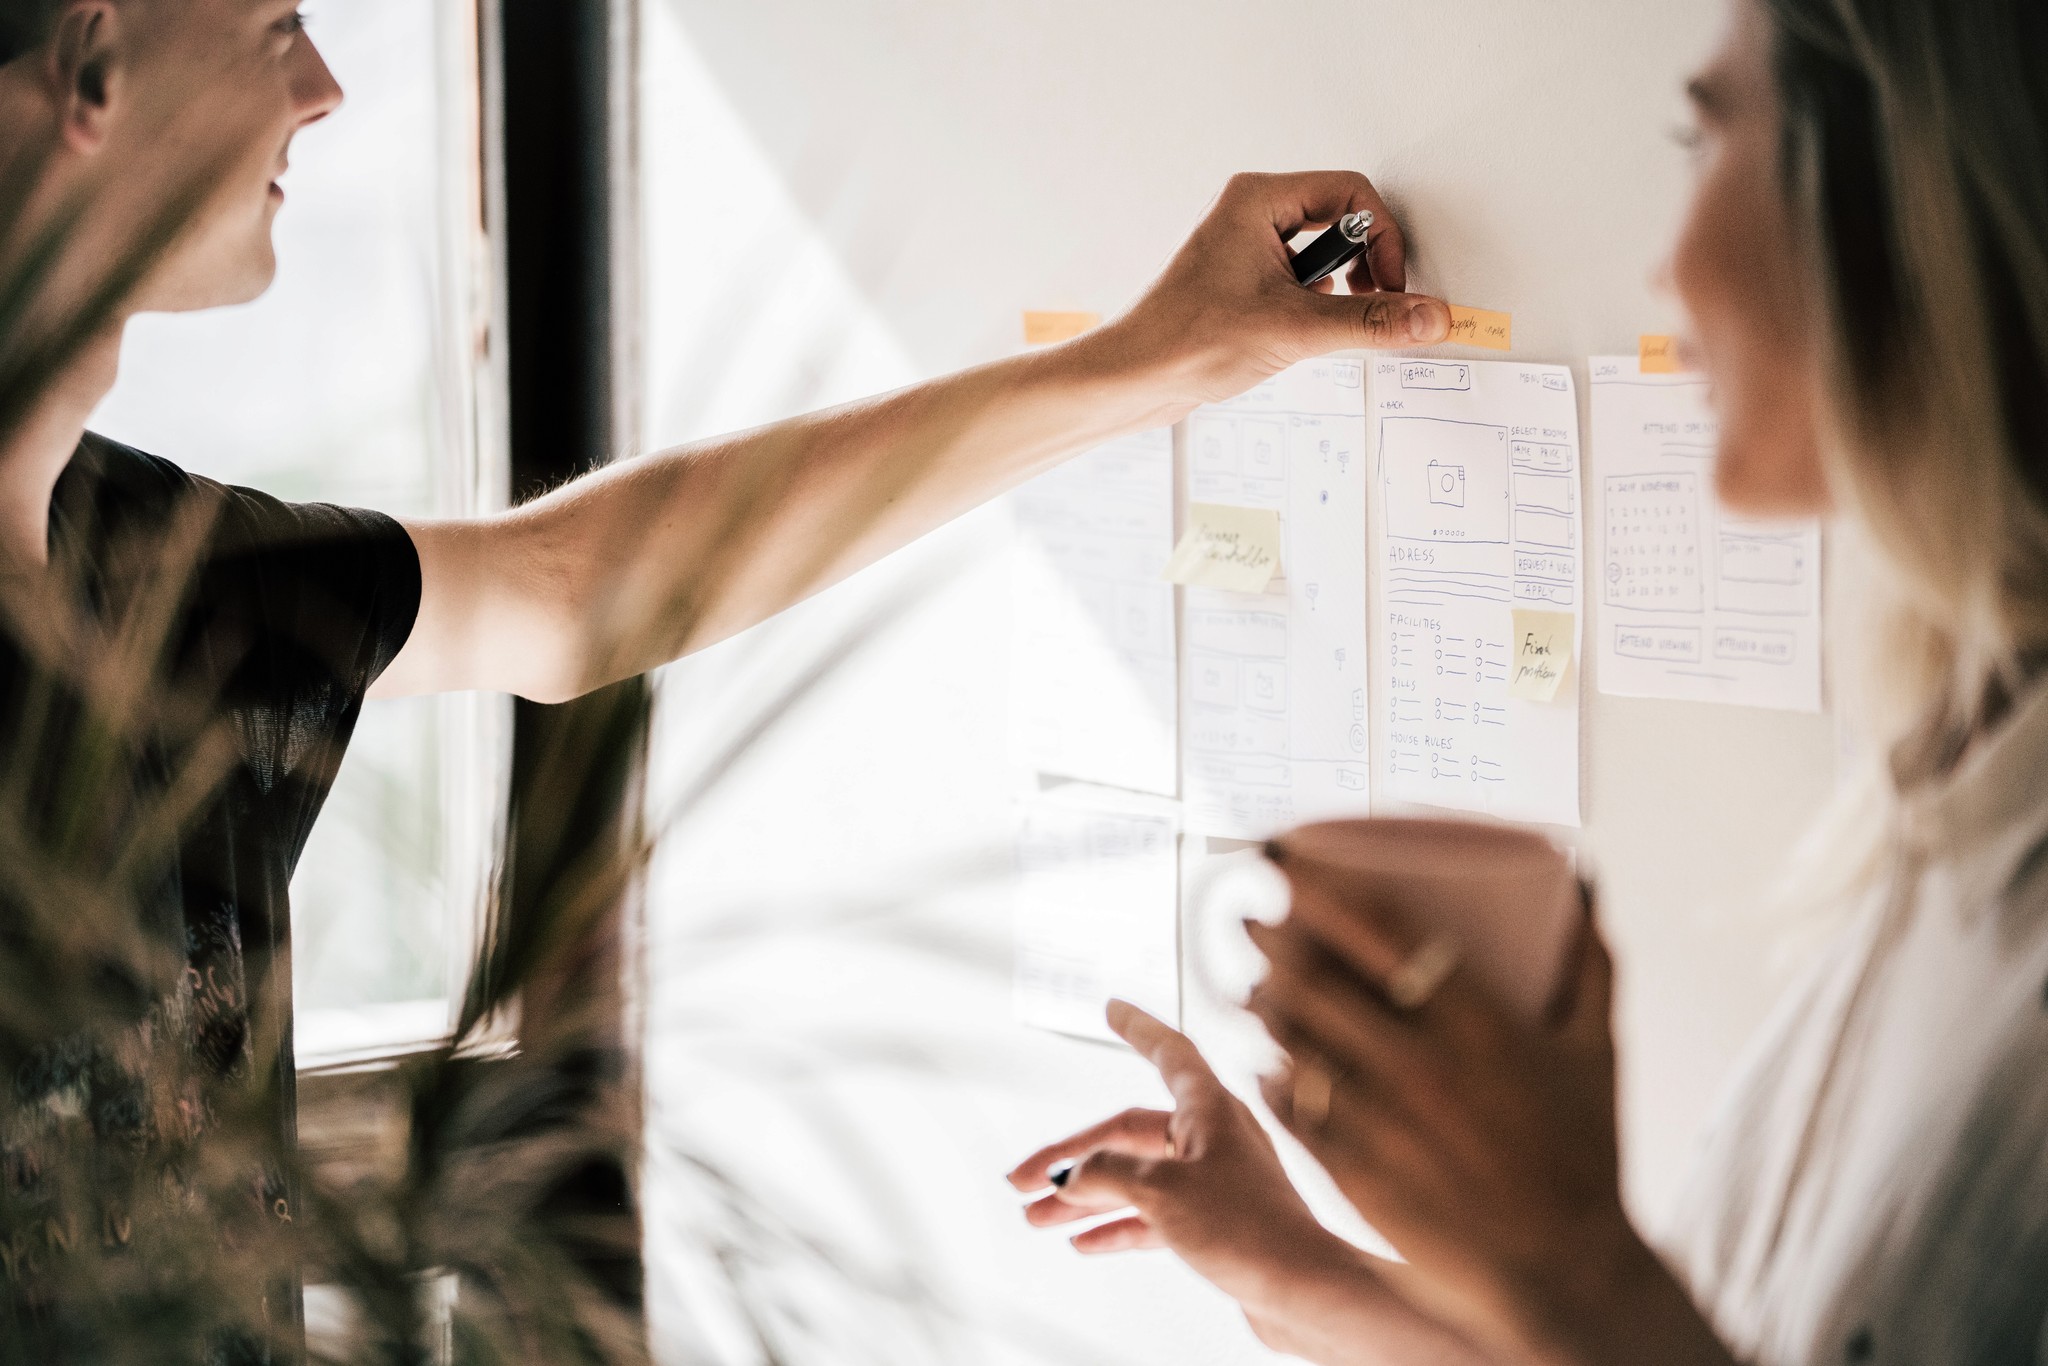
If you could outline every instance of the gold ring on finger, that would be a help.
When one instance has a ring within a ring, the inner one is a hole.
[[[1427,941],[1404,961],[1387,979],[1383,990],[1391,1003],[1403,1011],[1418,1010],[1433,998],[1460,965],[1461,955],[1455,943],[1444,937],[1436,937]]]
[[[1292,1083],[1292,1103],[1296,1121],[1311,1131],[1320,1131],[1329,1119],[1334,1087],[1332,1075],[1318,1060],[1303,1057],[1294,1065]]]

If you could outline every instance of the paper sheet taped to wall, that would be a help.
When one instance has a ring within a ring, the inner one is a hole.
[[[1280,521],[1282,590],[1256,594],[1189,586],[1185,598],[1184,774],[1188,830],[1208,835],[1257,840],[1309,819],[1365,813],[1369,786],[1365,574],[1364,367],[1357,360],[1325,359],[1298,366],[1238,398],[1197,410],[1186,426],[1190,502],[1267,510]]]
[[[1118,441],[1068,462],[1025,485],[1012,498],[1018,534],[1013,573],[1014,620],[1011,677],[1011,748],[1014,761],[1036,771],[1169,796],[1176,794],[1178,735],[1174,590],[1159,574],[1173,547],[1172,433],[1161,429]]]
[[[1032,795],[1018,804],[1016,841],[1017,877],[1013,894],[1016,944],[1015,1009],[1021,1023],[1087,1038],[1114,1040],[1103,1018],[1109,999],[1126,999],[1171,1024],[1179,1022],[1178,825],[1170,805],[1094,788],[1071,786]]]
[[[1712,490],[1719,433],[1703,375],[1645,373],[1639,355],[1591,358],[1593,445],[1597,496],[1598,672],[1601,691],[1619,695],[1733,703],[1812,712],[1822,705],[1821,545],[1814,521],[1760,521],[1721,510]]]
[[[1574,825],[1580,820],[1578,793],[1579,708],[1575,688],[1562,688],[1547,702],[1514,687],[1516,610],[1555,613],[1570,621],[1571,654],[1577,654],[1582,545],[1577,411],[1571,372],[1562,366],[1387,359],[1374,362],[1378,514],[1382,520],[1378,646],[1386,654],[1390,691],[1380,715],[1387,724],[1385,786],[1398,799],[1515,819]]]

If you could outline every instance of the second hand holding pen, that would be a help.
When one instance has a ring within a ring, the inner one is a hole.
[[[1298,282],[1304,286],[1311,286],[1328,277],[1366,251],[1375,218],[1371,210],[1348,213],[1333,226],[1321,234],[1293,258],[1292,264]]]

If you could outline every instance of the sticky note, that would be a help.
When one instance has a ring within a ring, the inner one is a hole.
[[[1165,578],[1172,583],[1249,593],[1263,593],[1279,571],[1281,554],[1281,522],[1277,511],[1219,504],[1191,503],[1188,529],[1166,566]]]
[[[1516,609],[1513,613],[1514,648],[1509,680],[1511,696],[1530,701],[1548,703],[1554,701],[1571,663],[1576,632],[1576,620],[1573,614]]]
[[[1503,351],[1512,350],[1512,324],[1510,314],[1455,305],[1451,305],[1450,343]]]
[[[1669,336],[1646,334],[1639,339],[1639,372],[1645,374],[1676,374],[1681,370],[1678,360],[1676,340]]]
[[[1039,345],[1058,343],[1080,335],[1097,327],[1101,321],[1100,315],[1088,312],[1049,312],[1027,311],[1023,317],[1026,344]]]

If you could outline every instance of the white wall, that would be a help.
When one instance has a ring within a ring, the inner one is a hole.
[[[1000,5],[917,0],[646,0],[650,440],[673,442],[783,415],[1012,351],[1023,308],[1117,309],[1142,284],[1233,170],[1344,166],[1373,173],[1417,243],[1416,285],[1515,315],[1518,356],[1579,366],[1675,321],[1648,284],[1686,189],[1685,158],[1665,134],[1683,115],[1680,85],[1716,35],[1721,6],[1694,0],[1467,0],[1453,6],[1368,0],[1012,0]],[[1000,885],[1016,774],[1004,764],[1005,521],[990,510],[746,638],[671,671],[663,690],[656,809],[711,743],[869,604],[902,587],[925,595],[769,737],[723,790],[666,840],[652,892],[650,1213],[658,1300],[676,1361],[704,1312],[677,1308],[697,1250],[729,1223],[695,1158],[739,1177],[802,1227],[828,1236],[840,1268],[929,1289],[977,1326],[884,1315],[834,1282],[787,1271],[758,1281],[814,1315],[819,1348],[786,1350],[791,1362],[1028,1360],[1229,1363],[1262,1357],[1228,1308],[1163,1257],[1087,1265],[1019,1221],[999,1174],[1028,1148],[1082,1121],[1158,1096],[1141,1065],[1119,1052],[1020,1031],[1009,1023],[1007,913]],[[1585,842],[1603,876],[1609,927],[1621,959],[1631,1194],[1650,1212],[1666,1201],[1730,1058],[1769,1000],[1772,938],[1757,893],[1832,780],[1832,731],[1824,719],[1586,695]],[[706,1360],[756,1360],[729,1323]],[[1220,1039],[1225,1023],[1195,1010],[1197,1035]]]

